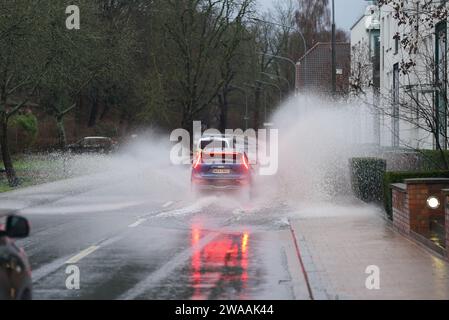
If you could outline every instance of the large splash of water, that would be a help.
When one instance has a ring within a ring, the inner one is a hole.
[[[373,141],[372,126],[365,124],[369,115],[363,106],[356,104],[335,102],[319,98],[315,96],[297,96],[290,99],[286,102],[276,111],[271,120],[275,128],[279,129],[279,170],[276,176],[261,178],[258,187],[263,198],[272,197],[281,200],[293,202],[312,202],[331,201],[343,197],[351,197],[349,166],[349,158],[362,154],[367,145]]]
[[[352,157],[360,154],[364,143],[370,143],[372,138],[370,128],[365,122],[361,105],[333,102],[313,96],[300,96],[291,98],[280,106],[270,120],[279,131],[279,169],[276,175],[256,178],[255,204],[269,203],[275,200],[293,202],[313,202],[332,201],[342,196],[351,197],[348,160]],[[139,192],[153,198],[182,199],[192,199],[190,192],[190,165],[176,166],[170,163],[170,151],[173,145],[166,134],[149,132],[125,144],[119,153],[112,156],[94,156],[90,155],[70,156],[54,154],[46,156],[52,163],[51,169],[45,173],[53,180],[83,175],[92,176],[97,173],[109,173],[113,176],[119,174],[130,179],[135,179],[136,183],[117,184],[117,188],[123,188],[123,193]]]

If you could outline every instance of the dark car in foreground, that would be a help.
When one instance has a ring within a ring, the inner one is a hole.
[[[244,152],[233,150],[235,149],[206,149],[198,151],[194,160],[191,173],[191,181],[192,189],[195,193],[199,193],[207,191],[238,191],[245,196],[250,197],[252,184],[252,169],[247,156]]]
[[[0,216],[0,300],[30,300],[32,297],[32,287],[31,270],[29,262],[24,250],[15,244],[14,239],[24,238],[28,236],[30,229],[28,221],[24,218],[16,215]]]
[[[107,137],[86,137],[73,144],[68,145],[67,148],[68,151],[74,153],[111,153],[117,149],[117,142],[111,138]]]

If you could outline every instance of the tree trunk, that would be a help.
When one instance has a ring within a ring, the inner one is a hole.
[[[92,104],[89,116],[88,125],[89,128],[94,127],[96,124],[97,117],[98,113],[99,105],[99,98],[96,90],[95,89],[92,95],[91,94],[92,100]]]
[[[441,169],[448,170],[449,168],[449,166],[446,157],[445,150],[443,150],[443,149],[438,138],[436,140],[436,147],[440,154],[440,155],[442,162],[443,168]]]
[[[255,101],[254,120],[254,130],[258,130],[260,126],[260,111],[261,93],[261,89],[258,85],[255,90]]]
[[[16,174],[12,161],[9,148],[8,141],[8,132],[7,134],[8,126],[8,120],[5,113],[1,113],[0,116],[0,146],[2,157],[3,163],[5,168],[6,174],[8,181],[10,187],[15,187],[19,185],[19,181]]]
[[[100,116],[100,120],[104,120],[104,119],[108,113],[110,109],[110,108],[108,103],[104,103],[103,110]]]
[[[57,116],[56,119],[57,123],[57,127],[58,143],[59,147],[62,148],[66,146],[67,142],[66,138],[66,134],[64,122],[64,117],[62,116]]]
[[[227,91],[226,88],[224,88],[222,94],[218,96],[220,111],[219,126],[219,130],[223,133],[224,133],[227,127],[228,107]]]

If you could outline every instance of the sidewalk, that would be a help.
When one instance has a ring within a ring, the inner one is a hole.
[[[291,220],[291,226],[295,232],[305,269],[315,299],[449,299],[449,263],[409,240],[392,230],[388,223],[382,219],[376,209],[368,210],[359,210],[349,207],[350,214],[329,216],[318,216],[308,215],[302,218],[300,212],[296,218]],[[368,290],[365,286],[366,279],[370,275],[365,273],[366,267],[374,264],[380,268],[380,290]]]

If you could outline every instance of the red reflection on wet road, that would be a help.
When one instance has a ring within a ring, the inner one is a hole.
[[[193,289],[192,300],[202,300],[210,298],[208,295],[213,288],[216,292],[231,287],[240,295],[239,299],[244,299],[244,292],[248,278],[248,264],[249,232],[224,234],[219,236],[209,243],[201,250],[196,249],[201,237],[205,233],[199,226],[193,226],[191,230],[191,244],[194,251],[191,261],[191,284]]]
[[[200,295],[201,269],[200,271],[201,265],[201,254],[200,250],[195,250],[193,255],[192,258],[192,285],[195,291],[194,294],[195,297]],[[201,237],[200,233],[200,229],[196,227],[192,228],[192,238],[191,243],[192,249],[196,247]]]

